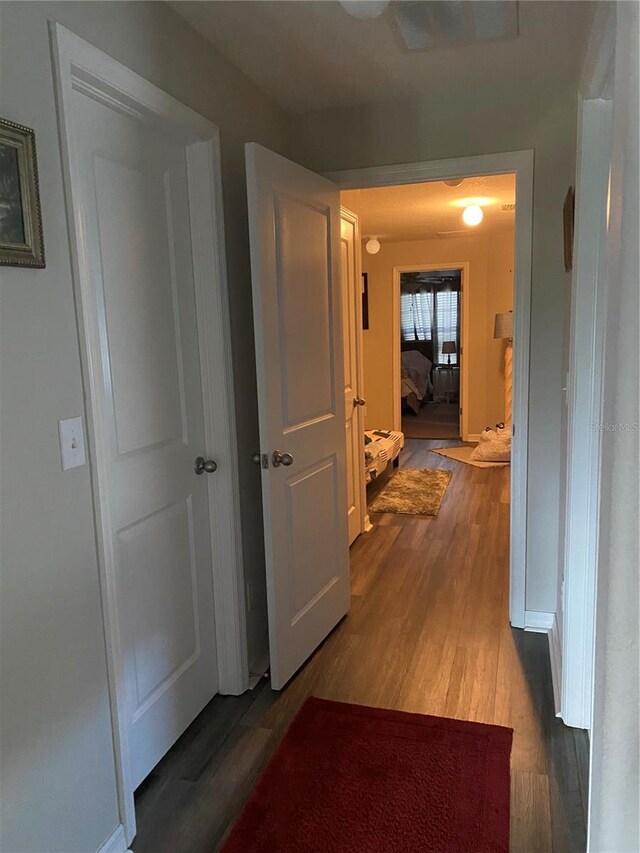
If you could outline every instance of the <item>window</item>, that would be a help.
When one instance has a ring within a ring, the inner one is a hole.
[[[449,354],[445,355],[442,350],[445,341],[455,341],[456,351],[450,355],[452,365],[458,365],[460,332],[459,327],[460,312],[459,307],[460,283],[460,272],[455,270],[452,275],[445,275],[440,270],[436,273],[401,274],[401,332],[403,340],[433,340],[434,363],[439,364],[448,364]],[[432,278],[432,281],[417,282],[416,278]]]

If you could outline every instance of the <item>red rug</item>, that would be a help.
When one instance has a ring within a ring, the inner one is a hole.
[[[508,851],[509,834],[510,754],[513,730],[501,727],[367,707],[309,698],[299,712],[240,815],[222,849],[226,853],[396,853]]]

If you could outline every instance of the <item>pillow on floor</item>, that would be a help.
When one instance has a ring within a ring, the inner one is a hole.
[[[509,462],[511,453],[511,439],[510,430],[507,427],[494,430],[490,429],[485,430],[481,435],[479,444],[474,449],[471,455],[471,459],[475,461],[496,462]]]

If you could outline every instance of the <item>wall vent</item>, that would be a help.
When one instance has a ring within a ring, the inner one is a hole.
[[[492,0],[488,3],[469,0],[425,0],[419,3],[415,0],[397,0],[391,5],[395,26],[406,49],[412,51],[497,39],[512,39],[518,37],[518,3],[513,0]]]
[[[511,204],[502,204],[500,209],[504,212],[511,212],[515,211],[516,207],[515,203]]]

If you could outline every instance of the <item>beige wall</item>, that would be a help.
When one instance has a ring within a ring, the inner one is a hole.
[[[258,442],[243,142],[252,139],[285,153],[288,129],[284,116],[263,93],[201,38],[166,3],[0,3],[1,116],[36,129],[47,263],[45,270],[3,268],[0,272],[1,490],[1,684],[0,772],[2,789],[0,849],[5,853],[36,851],[95,851],[117,825],[114,768],[88,466],[62,473],[59,460],[57,420],[84,412],[57,129],[47,20],[55,19],[218,124],[221,129],[227,258],[233,323],[245,559],[249,578],[256,585],[249,640],[253,653],[265,650],[266,624],[260,603],[264,586],[259,474],[249,459]]]
[[[582,45],[577,46],[575,79],[554,80],[528,87],[505,78],[495,79],[493,85],[481,89],[469,83],[457,90],[436,87],[425,97],[376,105],[326,110],[297,117],[293,123],[293,158],[320,172],[527,149],[535,150],[531,323],[530,421],[528,502],[526,605],[527,610],[556,611],[557,595],[560,502],[559,491],[562,367],[565,291],[571,282],[563,267],[562,206],[567,187],[575,181],[575,146],[578,67]]]
[[[440,264],[444,267],[463,262],[469,263],[469,273],[467,298],[468,308],[468,429],[470,434],[478,434],[487,426],[504,418],[503,343],[493,340],[493,324],[495,312],[512,309],[513,257],[513,229],[504,229],[487,236],[476,234],[465,238],[383,243],[381,250],[376,256],[363,251],[363,271],[368,273],[370,328],[363,333],[364,344],[365,396],[367,403],[367,427],[372,428],[389,428],[393,425],[394,403],[392,384],[393,334],[392,316],[393,294],[393,268],[402,265]]]

